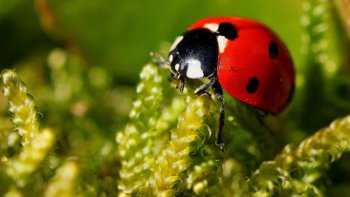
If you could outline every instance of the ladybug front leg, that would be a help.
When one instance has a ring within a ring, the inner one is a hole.
[[[170,62],[165,59],[162,55],[156,52],[150,52],[150,54],[149,54],[152,58],[151,62],[152,60],[152,62],[160,67],[163,67],[168,68],[170,66]]]
[[[179,77],[180,83],[180,93],[183,93],[185,85],[185,80],[183,76],[181,76]]]
[[[212,87],[215,82],[217,81],[217,77],[215,76],[214,76],[210,79],[209,83],[204,84],[200,86],[200,87],[195,90],[195,94],[198,96],[205,95],[211,97],[210,92],[209,94],[206,90],[211,87]]]
[[[221,151],[224,151],[224,144],[222,131],[224,123],[225,114],[224,109],[224,102],[223,91],[221,86],[217,80],[216,80],[212,87],[213,90],[217,97],[217,98],[221,103],[219,119],[219,127],[217,135],[217,144],[221,146],[220,147]]]

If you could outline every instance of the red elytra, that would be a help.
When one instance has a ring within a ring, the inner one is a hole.
[[[220,84],[229,94],[245,103],[275,113],[281,112],[287,106],[292,93],[293,93],[295,73],[292,60],[287,48],[274,32],[264,25],[256,21],[250,19],[237,17],[212,17],[210,18],[204,18],[191,25],[188,30],[200,28],[207,28],[209,24],[217,25],[223,22],[227,22],[233,24],[237,30],[238,36],[236,39],[228,40],[225,49],[219,53],[217,68],[218,79]],[[275,44],[275,54],[271,57],[269,47],[273,41]],[[249,84],[251,84],[253,89],[248,92]]]

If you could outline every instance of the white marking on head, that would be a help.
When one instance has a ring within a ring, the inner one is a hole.
[[[218,30],[219,26],[218,24],[212,23],[208,23],[203,26],[213,32],[216,32]]]
[[[173,43],[170,48],[170,51],[174,50],[176,47],[180,42],[183,38],[183,36],[178,36]]]
[[[170,55],[169,58],[169,62],[172,62],[173,60],[173,55]]]
[[[222,53],[224,52],[227,45],[228,40],[229,39],[225,38],[225,36],[218,36],[217,39],[219,48],[219,52]]]
[[[175,66],[175,70],[178,71],[180,66],[181,65],[177,64]]]
[[[186,76],[189,78],[195,79],[198,78],[203,78],[204,76],[204,75],[203,71],[201,67],[201,62],[199,60],[193,59],[191,59],[187,61],[187,65],[188,64]]]

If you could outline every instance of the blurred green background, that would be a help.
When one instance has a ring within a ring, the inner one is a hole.
[[[131,0],[89,1],[78,0],[70,1],[48,0],[27,1],[15,0],[0,0],[0,26],[1,38],[0,64],[4,67],[13,67],[20,62],[35,57],[44,59],[51,48],[58,47],[68,48],[72,52],[82,56],[91,66],[99,66],[106,67],[115,74],[117,83],[126,84],[135,84],[139,72],[143,64],[150,59],[148,55],[150,51],[159,51],[162,43],[171,43],[177,35],[183,33],[190,24],[203,17],[225,15],[250,17],[264,22],[277,32],[286,43],[290,49],[297,65],[301,62],[300,56],[301,28],[300,24],[301,6],[301,1],[297,0],[273,1],[249,0],[251,1],[226,0],[160,1],[156,0],[140,1]]]

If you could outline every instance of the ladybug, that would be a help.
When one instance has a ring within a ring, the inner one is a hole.
[[[221,104],[220,110],[219,127],[217,142],[223,146],[222,133],[222,129],[224,122],[224,101],[222,87],[233,97],[266,113],[276,114],[284,110],[288,104],[292,96],[294,87],[295,73],[292,59],[286,46],[273,31],[263,24],[254,20],[246,18],[229,17],[211,17],[201,19],[190,26],[184,34],[176,38],[170,49],[167,61],[163,61],[162,65],[169,65],[172,73],[173,77],[181,82],[180,89],[182,93],[185,85],[185,79],[197,79],[208,78],[209,82],[202,85],[194,91],[196,95],[211,95],[206,91],[211,87]]]

